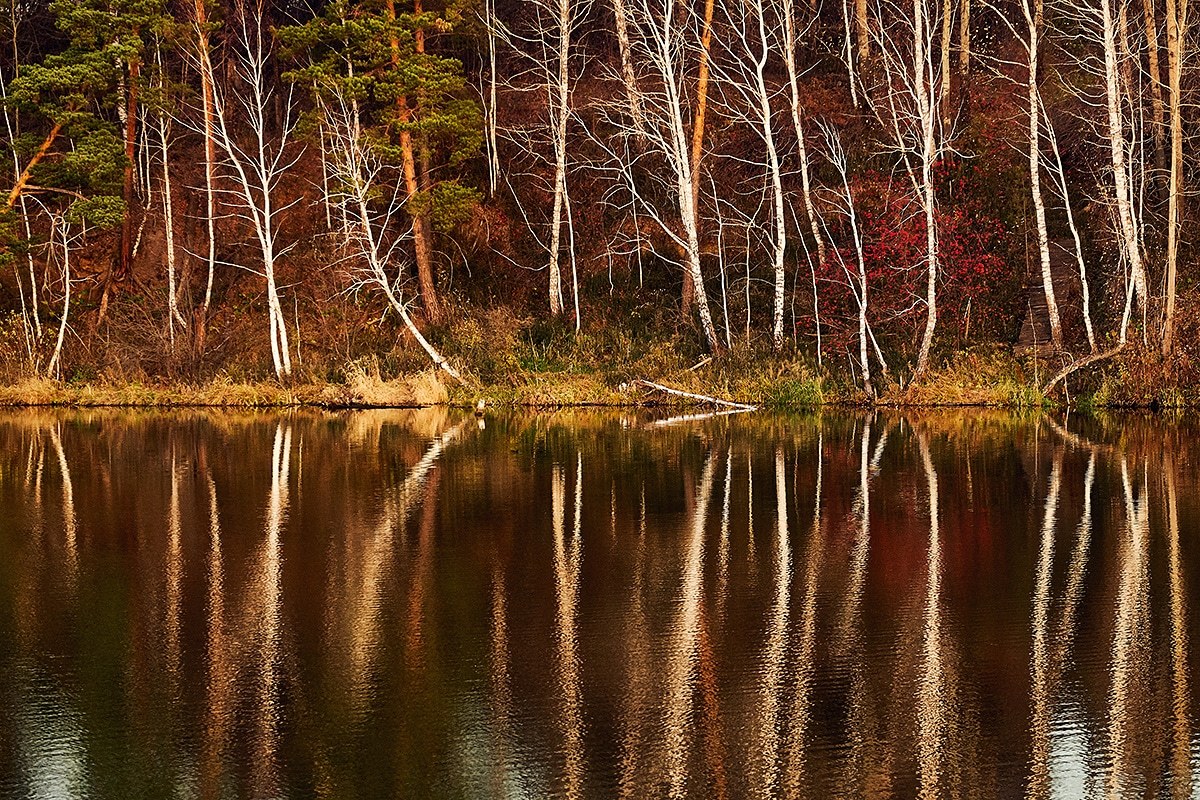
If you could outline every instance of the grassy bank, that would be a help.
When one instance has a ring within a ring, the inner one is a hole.
[[[870,403],[848,374],[837,374],[798,358],[735,350],[717,359],[700,358],[691,364],[677,352],[622,361],[606,361],[575,346],[567,358],[551,357],[543,349],[541,361],[521,359],[522,354],[492,354],[492,358],[515,361],[502,369],[465,369],[466,380],[459,384],[432,370],[391,371],[374,359],[349,365],[334,379],[315,379],[309,375],[287,385],[272,380],[246,381],[220,375],[205,381],[133,380],[105,379],[63,382],[31,378],[0,386],[0,406],[256,407],[377,407],[449,404],[472,405],[482,398],[491,407],[629,406],[642,404],[685,405],[687,400],[643,388],[636,380],[652,380],[683,391],[776,409],[809,408],[821,405],[866,405]],[[998,352],[972,352],[959,355],[935,368],[923,382],[903,390],[893,383],[875,401],[880,405],[1028,407],[1045,403],[1020,361]]]
[[[1045,405],[1175,407],[1200,405],[1200,359],[1182,347],[1169,360],[1153,349],[1131,346],[1118,356],[1072,375],[1046,397],[1040,387],[1070,360],[1063,356],[1018,355],[1005,345],[982,344],[945,347],[919,382],[896,372],[873,376],[878,395],[873,401],[863,392],[855,364],[845,352],[830,353],[819,364],[803,342],[776,352],[764,346],[737,344],[717,358],[707,357],[694,329],[676,326],[664,316],[627,317],[619,324],[598,324],[578,334],[568,325],[518,318],[505,308],[458,313],[449,324],[430,330],[430,338],[465,377],[461,384],[430,368],[428,358],[404,337],[378,339],[351,358],[305,345],[307,356],[292,382],[272,381],[263,348],[249,349],[244,357],[214,365],[148,369],[117,360],[78,362],[65,382],[32,377],[11,359],[0,373],[0,405],[124,406],[139,407],[392,407],[448,404],[472,405],[482,398],[492,407],[626,406],[640,404],[681,405],[686,400],[647,390],[636,381],[654,381],[687,392],[777,409],[806,408],[823,405],[1040,407]],[[895,365],[908,361],[901,353],[888,358]]]

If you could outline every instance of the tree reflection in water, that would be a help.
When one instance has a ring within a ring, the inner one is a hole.
[[[22,412],[0,417],[1,604],[0,796],[491,796],[495,797],[1192,796],[1197,759],[1189,608],[1197,582],[1187,578],[1200,553],[1186,533],[1200,523],[1193,423],[1142,418],[1061,419],[996,413],[693,416],[657,426],[649,413],[490,414],[485,427],[448,409],[333,414]]]

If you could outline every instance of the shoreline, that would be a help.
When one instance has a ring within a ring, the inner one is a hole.
[[[533,387],[456,387],[423,397],[415,396],[410,387],[416,375],[381,383],[364,393],[360,387],[336,383],[304,383],[288,387],[270,381],[256,382],[217,381],[201,385],[183,384],[104,383],[73,385],[41,380],[0,386],[0,409],[42,408],[187,409],[319,409],[331,411],[385,409],[412,409],[438,407],[470,409],[481,399],[488,409],[554,410],[571,408],[590,409],[683,408],[709,407],[712,403],[617,387],[589,395],[573,384],[560,398]],[[859,409],[983,409],[1023,411],[1045,408],[1081,411],[1094,410],[1185,411],[1196,405],[1137,404],[1055,401],[1040,395],[1034,387],[997,384],[990,395],[986,387],[977,387],[969,397],[939,396],[936,387],[921,386],[908,393],[890,392],[873,401],[834,391],[818,391],[799,402],[781,402],[772,396],[736,396],[727,398],[766,411],[809,411],[824,408]]]

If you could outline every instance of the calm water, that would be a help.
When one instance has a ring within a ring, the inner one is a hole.
[[[1192,796],[1200,782],[1200,713],[1192,680],[1200,645],[1197,432],[1189,422],[1124,417],[1090,420],[996,414],[737,416],[669,421],[634,413],[465,416],[432,411],[276,415],[19,412],[0,417],[0,796],[18,798],[319,797],[993,797]]]

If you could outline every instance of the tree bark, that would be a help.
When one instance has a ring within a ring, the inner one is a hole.
[[[950,123],[951,75],[950,71],[951,55],[953,6],[955,0],[943,0],[940,51],[940,73],[939,104],[943,126],[948,127]]]
[[[1025,0],[1023,7],[1028,29],[1028,76],[1027,89],[1028,111],[1028,165],[1032,200],[1034,208],[1043,288],[1045,296],[1051,332],[1051,341],[1055,351],[1063,348],[1062,328],[1053,282],[1045,208],[1040,179],[1040,98],[1038,86],[1038,67],[1040,40],[1043,25],[1044,7],[1043,0]]]
[[[809,226],[817,250],[818,266],[823,269],[825,265],[827,256],[825,239],[821,234],[812,197],[809,159],[803,122],[803,113],[798,82],[795,48],[796,30],[793,0],[783,0],[785,64],[788,75],[790,95],[790,107],[793,125],[797,139],[800,168],[802,194]]]
[[[927,268],[926,285],[927,315],[915,369],[914,379],[923,375],[928,368],[929,356],[937,322],[936,287],[939,260],[932,167],[936,153],[934,123],[935,111],[931,103],[930,91],[932,87],[927,83],[929,57],[926,46],[926,17],[925,0],[914,0],[914,69],[913,78],[916,90],[917,107],[921,122],[922,140],[922,172],[920,188],[926,225]]]
[[[1162,347],[1165,354],[1170,354],[1174,344],[1174,326],[1176,310],[1178,248],[1183,184],[1183,138],[1181,80],[1187,37],[1187,0],[1166,0],[1166,24],[1168,71],[1168,94],[1170,109],[1170,165],[1168,195],[1166,278],[1166,304],[1164,318]]]
[[[211,308],[216,259],[215,215],[216,209],[214,181],[216,159],[214,125],[214,76],[211,58],[210,38],[208,28],[206,0],[195,0],[194,8],[196,16],[202,97],[203,132],[205,155],[205,198],[206,208],[205,219],[207,238],[206,267],[206,279],[203,301],[196,315],[194,343],[196,354],[203,355],[205,348],[207,324]]]
[[[855,0],[855,11],[856,33],[858,48],[858,56],[860,63],[869,59],[871,53],[868,11],[868,5],[867,0]]]
[[[444,312],[438,296],[434,279],[432,233],[427,212],[423,209],[416,207],[421,188],[417,167],[417,159],[412,134],[405,126],[412,122],[414,114],[405,97],[401,96],[396,101],[402,128],[398,135],[401,152],[402,169],[407,193],[408,210],[412,220],[414,247],[420,293],[427,320],[433,324],[440,324],[444,318]],[[395,38],[391,39],[392,67],[399,68],[399,41]],[[389,18],[396,21],[395,0],[387,0],[386,8]],[[423,32],[419,28],[416,34],[419,49],[423,50],[424,40]],[[413,9],[420,14],[420,2]]]
[[[1157,182],[1161,187],[1161,175],[1167,169],[1165,126],[1165,116],[1161,77],[1156,14],[1154,0],[1142,0],[1147,50],[1148,79],[1150,86],[1152,119],[1151,124],[1155,149],[1155,165],[1158,176]]]
[[[1144,313],[1147,301],[1147,283],[1141,253],[1138,233],[1134,220],[1126,164],[1127,160],[1124,125],[1122,114],[1123,93],[1119,71],[1116,24],[1112,11],[1111,0],[1101,0],[1101,18],[1103,27],[1108,133],[1113,179],[1123,246],[1130,269],[1134,302]],[[1126,342],[1129,317],[1128,310],[1121,321],[1120,340]]]
[[[559,0],[557,72],[557,84],[555,88],[554,129],[555,167],[554,194],[551,225],[551,237],[549,259],[549,297],[551,314],[556,317],[562,316],[564,306],[562,287],[560,259],[564,208],[566,197],[566,142],[569,105],[569,58],[571,19],[570,0]]]
[[[710,67],[709,63],[712,35],[712,24],[714,13],[715,0],[705,0],[704,14],[697,80],[696,109],[692,132],[690,169],[691,175],[691,205],[694,212],[698,213],[701,174],[700,163],[702,158]],[[685,272],[682,289],[681,302],[681,309],[685,318],[690,316],[697,293],[694,276]],[[698,228],[695,217],[692,222],[698,238]]]
[[[772,323],[772,345],[775,350],[781,349],[783,342],[783,329],[786,280],[784,257],[786,246],[786,222],[780,161],[775,141],[770,100],[771,96],[765,73],[770,50],[763,0],[754,0],[757,22],[760,51],[755,72],[760,132],[766,147],[768,177],[771,184],[773,207],[773,226],[774,238],[772,256],[772,264],[774,276],[774,289]]]
[[[641,99],[637,86],[637,80],[633,67],[631,47],[628,28],[628,11],[625,4],[625,0],[613,0],[613,6],[616,30],[623,77],[632,120],[635,127],[639,132],[644,130],[645,122]]]
[[[7,208],[12,209],[25,188],[29,182],[33,168],[46,156],[61,132],[62,128],[61,123],[56,122],[28,163],[22,171],[16,181],[7,198]]]

